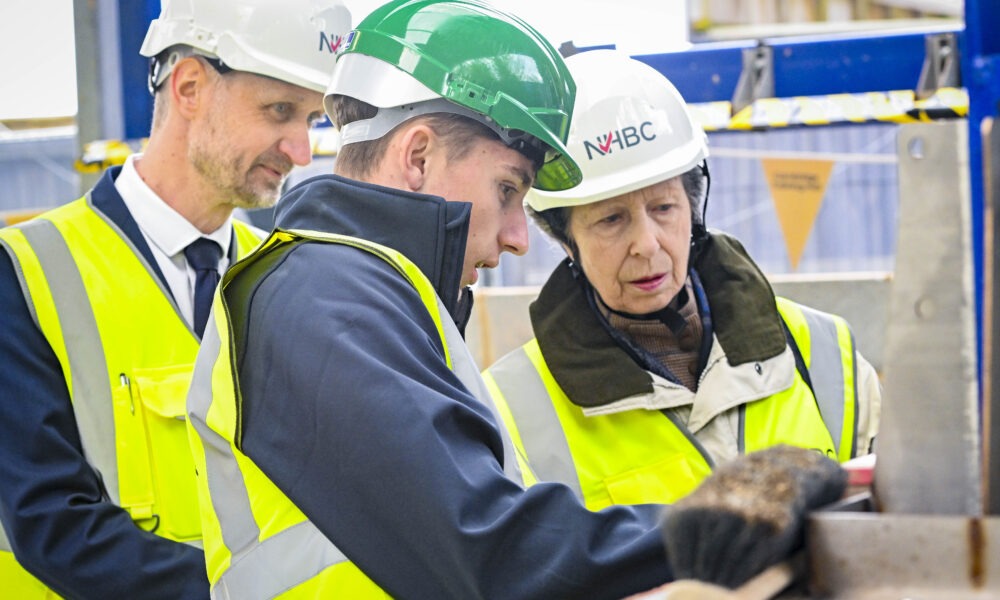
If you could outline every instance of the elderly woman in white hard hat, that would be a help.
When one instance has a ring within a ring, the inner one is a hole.
[[[594,510],[613,504],[673,502],[691,492],[721,461],[781,443],[815,450],[841,462],[869,451],[877,428],[880,393],[874,368],[857,353],[846,321],[775,296],[767,280],[736,239],[705,228],[704,208],[709,186],[706,138],[673,85],[655,69],[616,51],[579,53],[566,61],[579,87],[568,148],[585,175],[581,184],[565,191],[529,193],[526,204],[536,221],[569,255],[554,271],[529,310],[535,338],[497,362],[484,373],[493,393],[506,408],[508,423],[528,465],[539,480],[565,482]]]

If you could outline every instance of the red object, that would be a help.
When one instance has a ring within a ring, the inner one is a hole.
[[[876,454],[870,454],[864,456],[858,457],[842,464],[842,467],[848,472],[848,487],[862,487],[867,488],[871,486],[876,460]]]

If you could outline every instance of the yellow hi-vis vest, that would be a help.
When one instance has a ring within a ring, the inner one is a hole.
[[[711,473],[714,462],[692,432],[669,410],[626,410],[610,414],[587,415],[567,397],[550,372],[534,339],[488,368],[484,376],[517,447],[539,481],[558,481],[570,486],[592,511],[614,504],[671,503],[686,495]],[[857,398],[855,370],[855,347],[845,320],[776,297],[778,308],[799,349],[807,373],[795,370],[793,384],[782,392],[741,405],[736,444],[741,454],[783,443],[814,449],[843,462],[855,455]],[[804,376],[811,378],[811,389]]]
[[[186,395],[198,349],[198,339],[178,311],[168,291],[136,249],[111,221],[93,208],[88,195],[32,220],[0,231],[0,242],[11,256],[32,315],[61,363],[86,459],[100,475],[112,502],[127,510],[138,526],[173,541],[199,543],[201,534],[194,469],[184,423]],[[58,597],[16,563],[8,541],[0,528],[0,588],[12,598]],[[261,241],[250,227],[234,221],[238,254],[246,255]]]
[[[206,559],[213,598],[248,600],[268,598],[387,598],[387,594],[359,570],[237,446],[236,435],[239,420],[240,390],[233,385],[238,379],[233,352],[232,308],[246,298],[234,294],[250,294],[246,285],[235,285],[241,274],[255,281],[259,269],[266,269],[298,243],[334,243],[348,245],[371,253],[389,263],[416,289],[436,325],[448,365],[471,392],[481,399],[501,422],[467,347],[427,277],[400,252],[362,239],[311,231],[277,230],[251,256],[233,266],[225,276],[214,300],[213,319],[207,324],[201,357],[196,366],[188,401],[190,440],[197,468]],[[506,476],[524,486],[517,460],[504,460]],[[504,436],[505,456],[513,456],[514,448],[509,436]]]

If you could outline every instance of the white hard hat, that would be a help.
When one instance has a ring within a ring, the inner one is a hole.
[[[163,0],[160,17],[152,21],[140,51],[143,56],[156,57],[169,48],[179,47],[181,52],[160,66],[151,87],[155,87],[166,78],[179,56],[192,53],[218,59],[228,68],[262,75],[320,92],[325,92],[344,37],[351,28],[350,12],[341,0],[244,0],[221,2],[217,0]]]
[[[566,62],[577,85],[577,93],[567,147],[583,173],[582,183],[564,191],[530,190],[525,201],[536,212],[558,207],[583,205],[618,196],[681,175],[701,163],[708,155],[706,134],[691,116],[682,97],[671,82],[655,69],[617,50],[592,50],[570,56]]]

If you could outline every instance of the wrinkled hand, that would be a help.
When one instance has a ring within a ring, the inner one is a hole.
[[[808,511],[841,498],[846,486],[847,474],[837,463],[814,451],[788,446],[778,446],[740,457],[721,466],[693,492],[665,511],[662,524],[668,557],[676,578],[697,579],[735,588],[767,567],[784,559],[801,546],[803,524]]]

